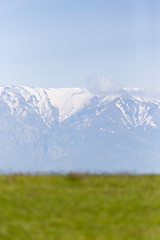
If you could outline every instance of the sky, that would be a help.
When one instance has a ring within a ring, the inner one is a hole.
[[[156,87],[160,88],[160,0],[46,0],[0,0],[0,85],[12,85],[40,87],[51,87],[55,88],[68,87],[85,87],[87,80],[98,76],[112,83],[131,88],[141,88]]]

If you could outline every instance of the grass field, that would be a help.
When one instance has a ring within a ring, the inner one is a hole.
[[[114,175],[106,176],[102,175],[98,176],[92,175],[70,174],[66,176],[51,175],[41,176],[14,175],[4,176],[0,176],[0,240],[96,240],[133,240],[160,240],[160,176],[149,175],[147,176]]]

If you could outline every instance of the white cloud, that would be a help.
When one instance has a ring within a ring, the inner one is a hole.
[[[86,81],[87,87],[91,92],[95,93],[99,93],[114,92],[119,90],[120,88],[118,84],[113,83],[106,78],[107,77],[96,75],[97,74],[90,76],[89,76]]]

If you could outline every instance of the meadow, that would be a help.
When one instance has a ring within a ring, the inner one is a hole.
[[[156,240],[160,239],[160,176],[152,175],[135,176],[131,175],[98,175],[76,174],[71,173],[67,175],[38,175],[34,176],[17,174],[0,176],[0,240],[133,240]]]

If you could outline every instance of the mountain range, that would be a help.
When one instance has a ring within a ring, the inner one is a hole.
[[[114,91],[102,92],[94,93],[86,89],[78,88],[62,88],[58,89],[46,88],[18,87],[5,86],[0,88],[0,172],[68,172],[73,171],[103,173],[156,173],[160,172],[160,90],[142,89],[121,89]]]

